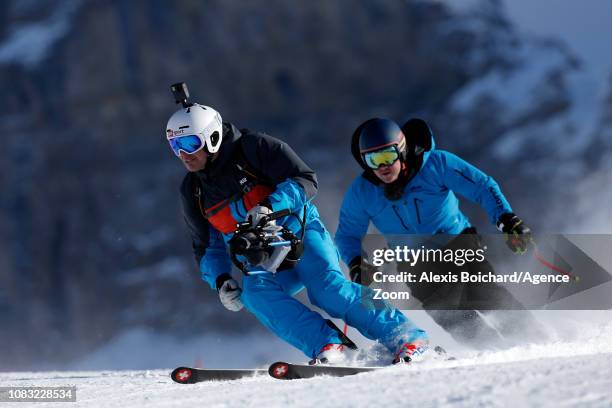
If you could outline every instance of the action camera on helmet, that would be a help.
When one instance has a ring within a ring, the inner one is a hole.
[[[182,104],[183,108],[187,108],[194,105],[189,100],[189,93],[187,85],[185,82],[180,82],[171,85],[171,90],[173,94],[176,104]]]

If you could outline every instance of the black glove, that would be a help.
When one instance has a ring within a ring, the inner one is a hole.
[[[356,256],[349,264],[349,274],[351,281],[365,286],[369,286],[373,280],[373,274],[379,270],[378,268],[371,264],[366,260],[365,260],[360,256]]]
[[[521,254],[525,253],[529,244],[532,240],[531,231],[519,217],[512,213],[506,213],[501,215],[497,223],[497,229],[506,234],[506,243],[511,250],[517,254]]]

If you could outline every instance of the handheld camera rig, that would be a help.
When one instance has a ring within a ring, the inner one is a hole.
[[[298,262],[304,250],[303,242],[305,230],[305,223],[294,213],[287,209],[269,214],[263,217],[256,226],[249,221],[239,223],[233,237],[229,241],[229,250],[231,259],[235,266],[246,275],[269,273],[291,268]],[[271,225],[270,222],[286,216],[296,216],[302,228],[301,237],[297,236],[284,226]],[[306,215],[306,207],[304,207],[304,220]],[[245,260],[246,262],[241,261],[239,257]]]

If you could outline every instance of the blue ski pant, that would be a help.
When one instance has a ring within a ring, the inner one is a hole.
[[[398,310],[392,308],[385,302],[372,299],[373,290],[347,280],[341,271],[338,253],[328,232],[318,220],[308,223],[304,239],[305,250],[301,259],[293,269],[280,271],[274,274],[244,276],[241,299],[246,308],[257,317],[259,321],[274,333],[310,357],[315,357],[324,345],[331,343],[342,343],[338,332],[329,326],[324,318],[318,313],[310,309],[292,296],[306,287],[310,302],[328,313],[331,317],[341,319],[356,329],[367,338],[379,341],[393,353],[402,343],[420,338],[426,338],[426,334],[416,326]]]

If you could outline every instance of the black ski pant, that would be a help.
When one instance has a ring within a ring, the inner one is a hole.
[[[512,345],[512,338],[524,338],[525,331],[529,330],[534,334],[539,331],[537,323],[533,317],[506,288],[494,283],[461,283],[460,275],[463,271],[472,274],[495,272],[493,266],[487,259],[480,262],[470,262],[458,267],[454,262],[436,262],[420,263],[412,267],[406,264],[398,264],[399,271],[415,271],[419,277],[422,272],[430,272],[442,276],[451,274],[457,277],[457,283],[439,283],[425,282],[409,283],[412,297],[420,301],[422,306],[433,319],[459,342],[480,347],[503,347]],[[481,240],[475,228],[468,228],[442,248],[442,250],[477,250],[483,247]],[[508,310],[508,312],[492,312],[497,310]]]

